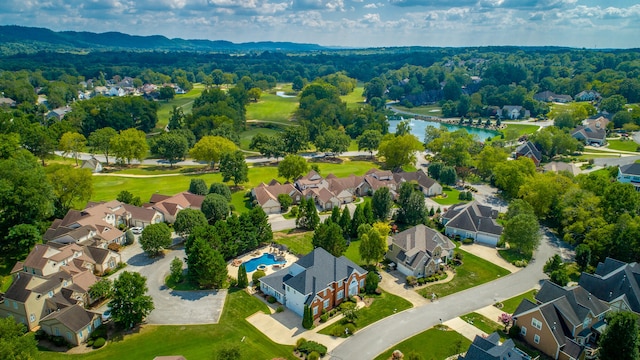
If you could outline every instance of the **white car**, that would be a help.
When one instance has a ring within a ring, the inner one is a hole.
[[[131,230],[133,234],[140,235],[142,233],[143,229],[142,227],[134,227],[129,230]]]
[[[107,322],[111,317],[111,310],[109,307],[101,316],[102,322]]]

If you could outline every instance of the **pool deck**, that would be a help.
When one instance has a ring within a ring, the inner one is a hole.
[[[265,253],[271,253],[275,255],[283,254],[286,262],[285,264],[280,264],[280,268],[285,268],[297,261],[298,257],[286,251],[282,252],[279,250],[269,245],[258,249],[254,251],[241,256],[231,261],[227,264],[228,275],[232,277],[237,279],[239,266],[232,265],[237,260],[241,263],[243,263],[254,258],[261,256]],[[274,269],[272,265],[267,265],[265,272],[268,275],[280,269]],[[250,281],[252,272],[247,272]]]

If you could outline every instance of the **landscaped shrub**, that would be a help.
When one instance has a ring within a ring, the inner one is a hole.
[[[296,350],[305,343],[308,341],[304,338],[301,338],[296,341],[296,346],[295,344],[294,350]]]
[[[474,239],[470,238],[466,238],[461,242],[465,245],[469,245],[474,243]]]
[[[106,326],[105,325],[101,325],[92,332],[90,336],[90,339],[94,340],[101,337],[106,339],[107,337],[107,332],[108,330]]]
[[[335,337],[347,337],[353,335],[354,332],[355,334],[356,329],[355,325],[351,323],[343,323],[344,319],[339,324],[333,327],[331,331],[331,335]]]
[[[314,341],[306,341],[299,346],[298,345],[297,350],[305,354],[309,354],[312,352],[316,352],[321,356],[327,355],[326,354],[327,350],[326,346],[323,345]]]
[[[306,359],[309,360],[318,360],[320,356],[318,352],[314,351],[312,351],[307,357]]]
[[[406,277],[406,284],[410,286],[415,286],[417,283],[417,278],[415,276],[411,276],[411,275]]]
[[[454,252],[454,259],[461,260],[463,260],[464,256],[464,254],[460,252]]]
[[[94,341],[93,346],[93,348],[96,349],[100,348],[105,345],[106,341],[104,338],[98,338]]]
[[[54,336],[50,338],[52,339],[51,340],[54,345],[60,347],[67,346],[68,344],[66,340],[63,336]]]
[[[516,260],[512,262],[513,265],[517,267],[526,267],[528,264],[527,260]]]
[[[95,340],[91,339],[87,341],[86,345],[90,347],[93,346],[94,342],[94,341]]]
[[[266,275],[265,271],[261,270],[257,270],[253,272],[252,277],[253,282],[257,287],[258,283],[258,280],[262,277],[266,276]]]
[[[270,295],[267,298],[267,302],[271,304],[274,304],[276,302],[276,298]]]
[[[280,313],[284,311],[284,310],[283,306],[278,306],[276,309],[276,313]]]
[[[419,285],[421,285],[425,284],[426,280],[427,282],[426,278],[418,278],[417,281]]]
[[[320,316],[320,322],[324,323],[325,322],[328,320],[329,316],[329,314],[324,314]]]
[[[40,329],[36,331],[35,336],[36,340],[45,340],[49,339],[49,335],[41,329]]]

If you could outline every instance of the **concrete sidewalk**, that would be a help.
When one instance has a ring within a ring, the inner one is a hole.
[[[468,245],[463,245],[459,248],[479,257],[503,268],[513,273],[520,271],[522,268],[517,267],[513,265],[500,256],[496,248],[475,243]]]
[[[443,323],[445,325],[464,336],[465,337],[470,340],[473,341],[476,335],[481,336],[488,336],[483,331],[461,319],[462,318],[458,317],[447,321]]]

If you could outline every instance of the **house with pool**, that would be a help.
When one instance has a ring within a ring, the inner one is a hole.
[[[264,277],[260,278],[260,288],[264,293],[272,296],[278,301],[298,315],[303,316],[305,304],[310,307],[314,319],[318,318],[324,311],[328,311],[350,297],[358,295],[365,284],[366,271],[344,256],[335,257],[322,248],[316,248],[312,252],[301,258],[290,266]]]

